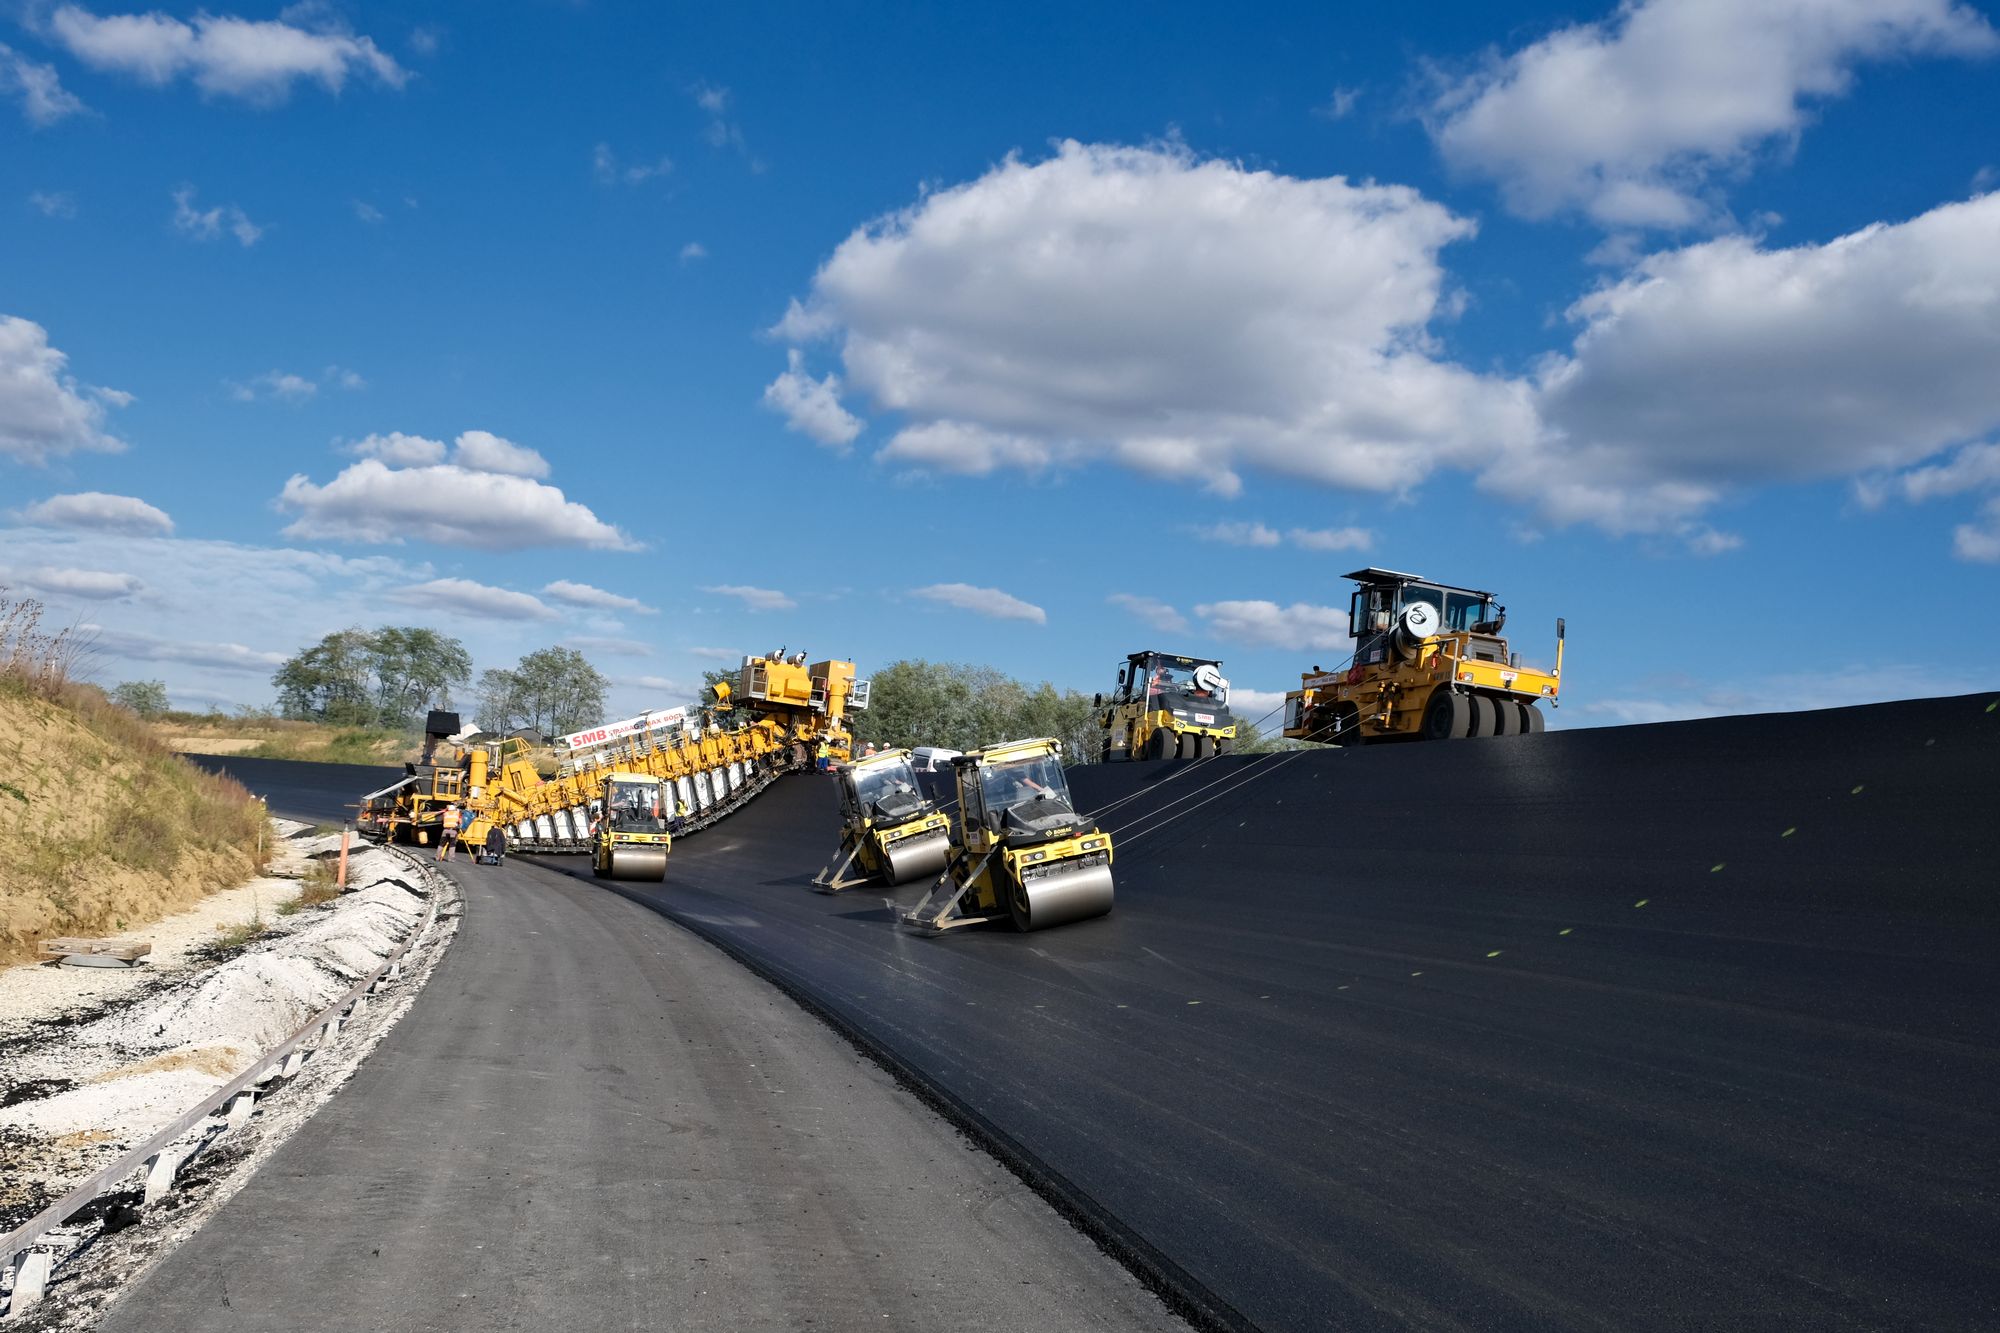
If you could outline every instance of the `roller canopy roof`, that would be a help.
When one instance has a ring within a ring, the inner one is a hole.
[[[1344,578],[1366,585],[1381,585],[1386,584],[1398,586],[1415,583],[1439,588],[1448,591],[1467,593],[1484,598],[1493,598],[1493,593],[1459,586],[1442,584],[1419,575],[1371,567],[1346,574]]]

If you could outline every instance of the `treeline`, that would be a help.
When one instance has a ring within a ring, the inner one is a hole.
[[[1037,737],[1060,738],[1069,763],[1098,763],[1104,736],[1093,696],[1045,682],[1030,685],[989,666],[919,660],[897,661],[873,673],[870,708],[857,718],[856,738],[889,747],[935,746],[964,751],[1009,740]],[[1271,747],[1247,720],[1239,719],[1236,752],[1250,753]]]
[[[429,709],[453,709],[454,692],[467,688],[473,671],[470,655],[460,641],[426,628],[385,626],[372,631],[354,628],[333,633],[284,662],[272,676],[281,717],[344,726],[404,730],[420,723]],[[575,649],[554,646],[524,655],[514,669],[489,669],[481,674],[476,691],[476,725],[501,733],[526,728],[545,733],[567,732],[603,719],[608,681]],[[164,705],[164,689],[154,695],[155,682],[127,682],[135,697],[127,701],[140,713]]]

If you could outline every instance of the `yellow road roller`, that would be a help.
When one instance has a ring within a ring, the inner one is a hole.
[[[843,829],[839,853],[812,883],[821,892],[834,893],[873,881],[892,885],[935,876],[944,868],[950,849],[950,819],[924,794],[907,749],[892,749],[853,760],[837,773],[841,793]]]
[[[671,840],[666,816],[667,786],[660,778],[644,773],[614,772],[606,776],[592,834],[593,870],[598,877],[611,879],[664,881]]]
[[[1010,920],[1018,931],[1037,930],[1104,915],[1113,907],[1112,844],[1109,835],[1076,811],[1061,764],[1061,741],[1045,737],[993,746],[952,758],[958,796],[957,817],[943,874],[921,902],[902,917],[906,927],[928,936],[980,922]]]
[[[1236,719],[1228,708],[1228,681],[1222,676],[1220,661],[1152,651],[1131,654],[1119,671],[1116,689],[1108,702],[1103,694],[1096,697],[1099,725],[1104,731],[1101,756],[1103,762],[1152,759],[1199,758],[1226,753],[1237,737]]]
[[[1318,667],[1302,675],[1301,688],[1287,693],[1283,734],[1288,738],[1341,744],[1515,736],[1542,732],[1546,721],[1539,704],[1554,708],[1559,700],[1565,636],[1564,622],[1558,618],[1554,665],[1548,672],[1523,665],[1502,635],[1507,615],[1492,593],[1442,584],[1417,575],[1370,567],[1346,575],[1357,583],[1349,616],[1358,647],[1346,670],[1323,671]]]

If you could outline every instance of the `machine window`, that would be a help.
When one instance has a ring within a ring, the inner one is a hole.
[[[1053,754],[986,766],[980,775],[984,805],[989,810],[998,812],[1045,797],[1061,802],[1065,808],[1071,808],[1070,796],[1060,763]]]
[[[1407,606],[1415,602],[1425,602],[1431,605],[1438,614],[1439,621],[1443,622],[1445,609],[1443,596],[1439,589],[1418,585],[1407,585],[1401,590],[1401,606]]]
[[[1475,623],[1487,618],[1483,613],[1483,609],[1487,604],[1485,599],[1462,593],[1447,593],[1443,620],[1445,628],[1451,631],[1470,631]]]
[[[922,801],[914,772],[906,760],[892,763],[877,763],[855,771],[852,778],[857,800],[864,810],[873,808],[883,814],[903,813],[916,807]]]

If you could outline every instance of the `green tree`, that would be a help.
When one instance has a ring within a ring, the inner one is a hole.
[[[170,703],[166,687],[162,681],[131,681],[120,683],[109,693],[112,702],[144,718],[154,718],[169,710]]]
[[[860,719],[860,735],[883,746],[935,745],[964,751],[1012,739],[1053,735],[1063,741],[1069,762],[1095,762],[1098,750],[1095,710],[1089,696],[1045,682],[1030,687],[989,666],[905,659],[888,665],[872,675],[871,707]]]
[[[273,676],[281,716],[351,726],[377,725],[400,728],[411,724],[419,713],[431,707],[449,707],[453,687],[463,686],[471,677],[470,657],[461,643],[427,628],[390,626],[371,631],[353,628],[332,633],[284,663]]]
[[[420,712],[449,705],[453,686],[464,686],[471,678],[471,658],[461,642],[422,627],[383,627],[372,636],[371,651],[377,713],[384,725],[401,726],[414,721]]]
[[[610,682],[575,649],[554,646],[524,655],[514,669],[489,669],[480,675],[477,724],[489,731],[506,731],[526,727],[550,735],[565,733],[604,719],[605,695]]]
[[[282,664],[272,678],[281,715],[289,719],[320,721],[343,725],[365,725],[376,720],[368,663],[370,635],[357,627],[332,633]]]

